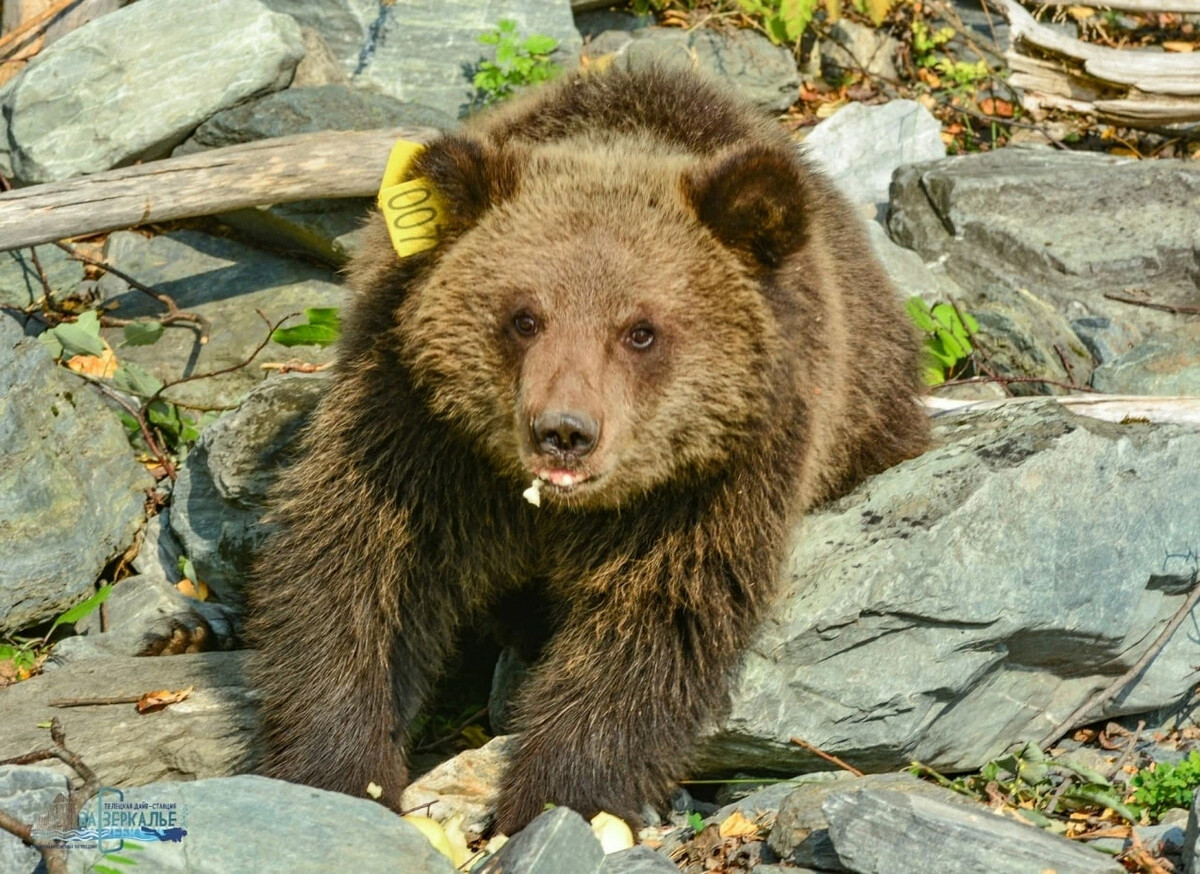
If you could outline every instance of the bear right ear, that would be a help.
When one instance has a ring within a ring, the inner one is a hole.
[[[685,194],[700,221],[710,229],[721,242],[755,265],[772,269],[802,245],[806,237],[806,187],[802,168],[783,147],[755,144],[725,151],[685,172],[682,181]]]
[[[520,159],[512,148],[501,148],[464,135],[450,134],[432,142],[412,163],[410,177],[423,177],[430,182],[443,208],[439,226],[439,236],[442,241],[453,240],[476,224],[486,211],[512,196],[518,188],[520,176]]]

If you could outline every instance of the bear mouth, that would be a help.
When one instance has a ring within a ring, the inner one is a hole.
[[[586,470],[566,468],[542,468],[537,471],[537,476],[544,484],[562,493],[569,493],[580,486],[594,480],[594,476]]]

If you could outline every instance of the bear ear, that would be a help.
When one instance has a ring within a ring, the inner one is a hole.
[[[476,224],[486,211],[512,196],[518,189],[521,163],[515,149],[498,147],[468,136],[449,134],[431,143],[414,162],[410,176],[423,176],[429,180],[445,208],[439,227],[439,233],[443,240],[456,238]]]
[[[758,266],[774,267],[803,244],[806,236],[806,195],[803,171],[784,148],[756,144],[728,150],[686,171],[683,177],[684,193],[699,219],[728,247]]]

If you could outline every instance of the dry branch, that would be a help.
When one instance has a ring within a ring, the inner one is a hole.
[[[376,193],[391,146],[397,139],[428,140],[437,133],[429,128],[399,128],[356,132],[322,132],[255,142],[93,174],[85,177],[28,187],[0,194],[0,251],[148,223],[214,214],[254,206],[310,199],[370,196]]]
[[[1038,23],[1016,0],[997,0],[1012,29],[1013,44],[1006,57],[1013,71],[1010,84],[1025,91],[1024,107],[1034,113],[1044,107],[1094,115],[1103,120],[1132,127],[1153,128],[1200,122],[1200,53],[1166,53],[1115,49],[1079,41]],[[1200,0],[1189,0],[1194,11],[1200,10]],[[1165,0],[1154,0],[1153,5],[1162,11]]]

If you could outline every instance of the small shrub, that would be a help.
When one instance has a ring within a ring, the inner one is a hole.
[[[1196,788],[1200,785],[1200,751],[1193,750],[1188,757],[1176,765],[1160,763],[1152,770],[1142,769],[1130,779],[1130,785],[1135,789],[1135,801],[1144,807],[1152,818],[1156,820],[1170,808],[1190,808]]]
[[[522,40],[516,33],[516,22],[508,19],[499,21],[496,29],[480,35],[477,39],[482,44],[495,46],[495,59],[481,61],[474,76],[473,83],[485,105],[490,105],[510,97],[520,88],[547,81],[557,74],[559,67],[548,58],[559,43],[555,38],[541,34],[534,34]]]

